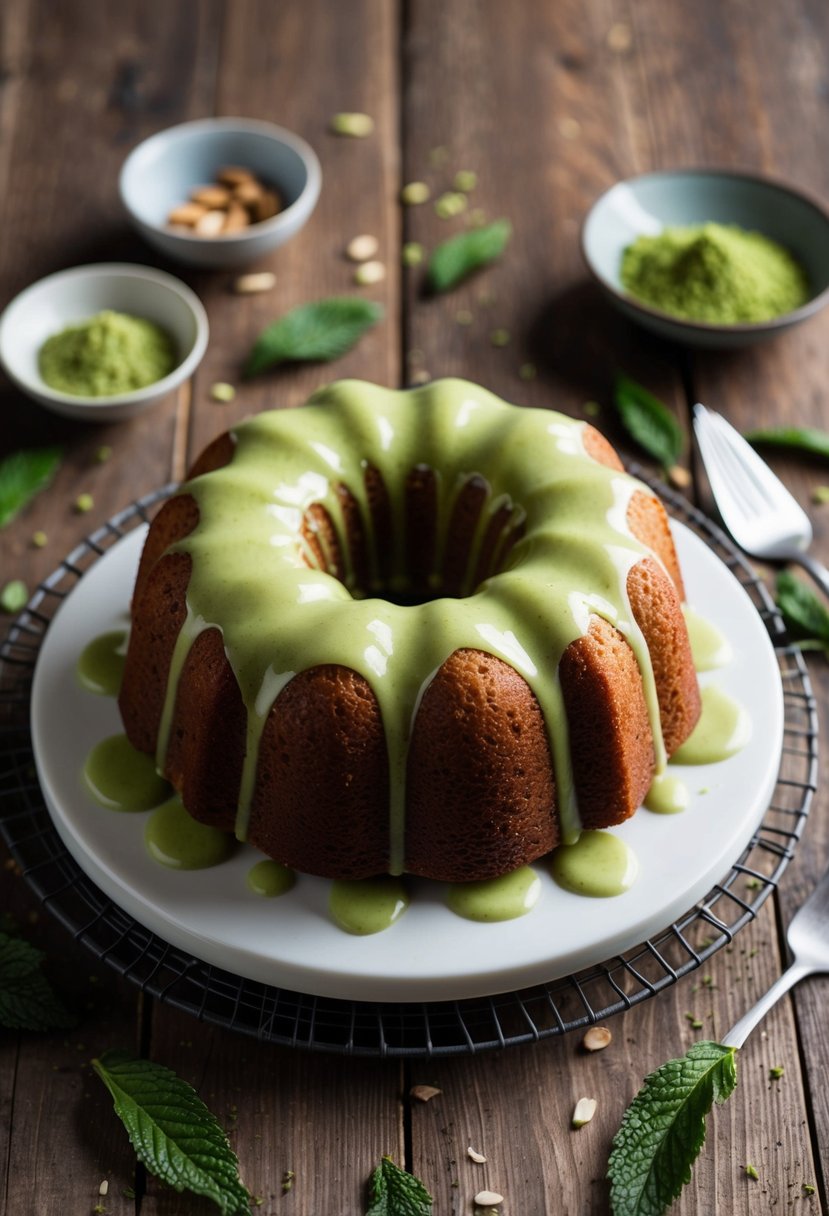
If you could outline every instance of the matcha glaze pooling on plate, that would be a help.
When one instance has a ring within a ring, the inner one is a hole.
[[[477,648],[505,660],[527,680],[545,716],[556,779],[563,840],[573,843],[580,829],[571,773],[566,721],[556,667],[567,645],[587,631],[592,613],[608,619],[629,641],[641,670],[659,769],[664,763],[658,707],[648,651],[628,603],[627,572],[650,551],[632,536],[625,519],[630,497],[642,484],[593,460],[583,448],[584,423],[545,410],[519,409],[464,381],[446,380],[416,391],[396,392],[358,382],[341,382],[317,393],[305,408],[259,415],[236,428],[231,463],[186,484],[200,511],[195,531],[171,547],[192,557],[186,620],[174,652],[158,743],[158,766],[163,764],[180,672],[195,638],[205,629],[218,626],[247,711],[247,747],[237,815],[237,836],[245,838],[261,733],[274,700],[296,672],[332,662],[364,676],[379,702],[389,753],[390,873],[404,871],[406,747],[421,696],[440,666],[456,649]],[[371,517],[365,470],[378,469],[388,490],[393,538],[404,536],[404,487],[411,470],[426,466],[437,475],[438,539],[432,580],[437,597],[414,608],[393,602],[410,589],[400,542],[381,583],[374,535],[367,526],[370,570],[366,586],[357,585],[337,485],[346,484],[367,524]],[[524,534],[478,586],[465,585],[460,599],[440,595],[441,546],[458,494],[473,476],[485,485],[486,501],[466,568],[471,573],[487,522],[505,505]],[[327,509],[346,565],[342,580],[307,563],[300,534],[305,514],[317,503]]]

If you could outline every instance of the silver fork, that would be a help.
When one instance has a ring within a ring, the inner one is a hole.
[[[721,1038],[722,1045],[738,1048],[742,1047],[747,1037],[769,1010],[791,987],[810,974],[829,973],[829,870],[827,870],[810,896],[792,918],[787,931],[787,940],[792,960],[790,966],[745,1015]]]
[[[745,439],[720,415],[698,403],[694,407],[694,430],[715,500],[726,527],[738,544],[748,553],[761,559],[796,562],[805,568],[825,593],[829,596],[829,569],[805,550],[814,538],[809,518],[786,488]]]

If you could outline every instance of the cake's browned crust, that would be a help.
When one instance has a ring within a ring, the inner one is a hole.
[[[466,648],[449,656],[423,695],[408,752],[405,869],[447,882],[494,877],[538,858],[560,842],[554,772],[541,709],[525,680],[501,658]],[[379,707],[367,680],[349,669],[330,664],[300,673],[282,690],[270,712],[261,741],[248,837],[265,852],[296,869],[333,878],[360,878],[386,871],[388,863],[388,758]],[[594,616],[587,634],[569,645],[560,664],[578,806],[584,827],[607,827],[630,816],[644,798],[654,771],[654,747],[638,666],[629,644],[612,625]],[[245,743],[245,710],[217,628],[199,634],[185,662],[177,691],[165,769],[195,818],[231,830],[235,816]],[[120,699],[125,730],[136,748],[154,753],[173,649],[185,616],[190,557],[166,551],[199,523],[196,502],[185,492],[165,504],[150,529],[139,569],[133,605],[133,628]],[[690,733],[699,715],[699,694],[681,607],[683,585],[667,517],[658,499],[636,490],[626,515],[632,533],[657,554],[634,565],[626,583],[631,609],[650,649],[666,751],[670,755]],[[431,469],[412,469],[405,486],[403,528],[413,595],[426,595],[439,563],[443,579],[442,594],[457,594],[471,573],[473,586],[501,567],[523,531],[520,511],[501,503],[481,533],[478,552],[469,552],[489,488],[473,475],[458,495],[441,548],[437,534],[437,476]],[[336,486],[343,520],[345,550],[325,508],[317,504],[307,511],[300,531],[305,560],[371,590],[373,578],[381,588],[391,574],[392,517],[388,491],[378,470],[368,467],[364,476],[371,525],[365,529],[357,501],[347,486]],[[196,477],[231,460],[234,440],[227,433],[211,443],[189,472]],[[588,454],[609,467],[623,469],[615,449],[589,425],[583,439]]]
[[[297,870],[332,878],[355,879],[387,872],[389,851],[388,812],[388,765],[386,744],[377,700],[363,676],[339,665],[323,665],[298,674],[280,693],[270,711],[262,736],[248,835],[253,845]]]
[[[442,666],[423,695],[409,748],[405,852],[407,871],[440,880],[459,881],[497,877],[550,851],[558,842],[558,827],[552,812],[555,802],[555,788],[544,720],[535,697],[524,679],[500,658],[470,649],[456,651]]]

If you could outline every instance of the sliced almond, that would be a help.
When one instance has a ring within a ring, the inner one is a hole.
[[[261,222],[270,218],[278,214],[282,207],[281,200],[278,194],[272,190],[263,190],[259,198],[254,205],[253,210],[255,222]]]
[[[478,1152],[469,1146],[467,1150],[467,1156],[474,1162],[480,1164],[486,1163],[487,1159],[486,1156]]]
[[[209,210],[195,223],[194,230],[197,235],[204,237],[211,237],[219,235],[224,229],[226,217],[225,212],[220,210]]]
[[[374,257],[379,250],[379,240],[371,234],[360,234],[352,239],[346,247],[346,256],[353,262],[365,262]]]
[[[219,185],[208,185],[195,188],[190,195],[192,201],[202,204],[209,209],[221,209],[227,206],[231,197],[230,192],[226,187]]]
[[[356,284],[363,286],[372,285],[380,282],[385,279],[386,275],[385,267],[381,261],[368,261],[361,264],[354,272],[354,280]]]
[[[588,1029],[581,1042],[582,1047],[589,1052],[595,1052],[605,1049],[610,1043],[612,1039],[611,1031],[607,1028],[602,1026],[593,1026]]]
[[[237,187],[246,182],[255,182],[255,178],[251,171],[241,166],[235,166],[231,165],[220,168],[216,175],[218,182],[228,187]]]
[[[228,233],[233,232],[240,231],[250,226],[250,219],[247,209],[239,202],[232,198],[227,209],[225,223],[223,231]]]
[[[574,1129],[578,1129],[590,1122],[593,1118],[597,1108],[597,1100],[592,1098],[580,1098],[577,1103],[572,1117],[571,1124]]]
[[[412,1087],[410,1091],[410,1096],[415,1099],[422,1102],[427,1102],[442,1093],[440,1089],[430,1085],[420,1084]]]
[[[244,205],[252,208],[260,199],[264,191],[264,187],[255,179],[251,177],[235,186],[233,192],[235,198]]]
[[[171,211],[168,216],[168,223],[182,226],[193,227],[202,216],[206,213],[207,209],[204,205],[196,202],[188,202],[178,206]]]
[[[503,1203],[503,1196],[494,1191],[486,1190],[482,1190],[476,1194],[473,1201],[476,1206],[483,1207],[493,1207]]]
[[[680,489],[686,488],[691,484],[692,476],[689,470],[677,464],[671,467],[668,472],[668,478],[672,485]]]
[[[233,284],[235,292],[242,294],[253,294],[270,290],[275,285],[276,277],[273,272],[258,272],[238,276]]]

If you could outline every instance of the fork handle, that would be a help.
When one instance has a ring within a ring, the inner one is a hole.
[[[807,571],[825,594],[829,598],[829,568],[806,552],[797,550],[786,554],[787,559],[799,564]]]
[[[816,970],[813,966],[795,961],[790,966],[744,1016],[721,1038],[722,1046],[741,1048],[751,1032],[778,1000],[798,982]]]

